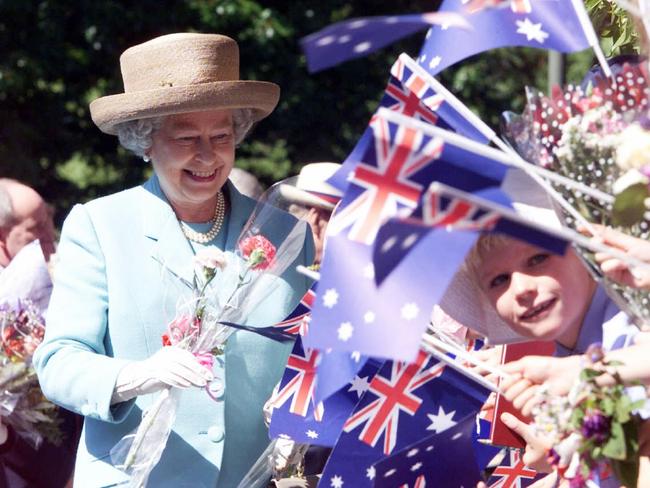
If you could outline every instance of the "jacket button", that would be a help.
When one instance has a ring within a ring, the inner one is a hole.
[[[220,442],[224,439],[225,435],[223,427],[219,425],[214,425],[209,427],[207,433],[208,439],[212,442],[216,443]]]

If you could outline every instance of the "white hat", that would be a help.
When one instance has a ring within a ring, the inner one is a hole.
[[[486,337],[494,344],[501,344],[528,341],[532,339],[516,334],[488,302],[477,285],[476,280],[466,266],[461,266],[449,286],[439,305],[447,314],[460,323]],[[510,169],[501,187],[512,199],[514,210],[523,217],[537,223],[558,228],[561,226],[547,193],[531,178],[521,170]]]
[[[314,206],[328,210],[333,210],[335,206],[342,197],[342,192],[326,182],[341,166],[340,164],[331,162],[319,162],[305,165],[297,176],[295,186],[284,184],[280,186],[280,193],[288,201],[310,207]]]

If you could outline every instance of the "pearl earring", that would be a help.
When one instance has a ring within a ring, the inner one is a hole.
[[[142,157],[143,161],[147,163],[150,162],[150,157],[146,154],[145,153]]]

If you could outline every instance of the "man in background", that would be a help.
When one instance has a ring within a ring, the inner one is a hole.
[[[81,423],[80,417],[63,409],[59,409],[58,416],[61,421],[60,429],[64,437],[63,441],[59,447],[44,440],[37,449],[10,426],[5,424],[0,415],[0,488],[60,488],[71,486],[71,482],[77,445],[79,438]],[[16,296],[33,299],[33,296],[20,296],[26,293],[26,288],[21,280],[28,282],[30,278],[21,276],[17,280],[12,268],[6,269],[22,250],[29,251],[28,244],[38,239],[46,262],[55,251],[55,234],[51,208],[35,190],[15,180],[0,178],[0,279],[7,278],[0,288],[0,304]],[[40,261],[45,280],[50,284],[44,301],[38,301],[39,308],[46,307],[51,289],[51,283],[42,259]],[[33,270],[27,268],[27,275]],[[38,267],[38,263],[34,263],[34,268]],[[34,269],[34,274],[40,270]],[[20,257],[15,263],[21,261]]]
[[[5,268],[24,246],[39,238],[46,262],[55,251],[54,245],[55,235],[51,208],[35,190],[15,180],[0,177],[0,269]]]

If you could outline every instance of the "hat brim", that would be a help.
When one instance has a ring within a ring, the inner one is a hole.
[[[116,125],[133,120],[177,114],[212,110],[246,108],[252,109],[254,121],[258,121],[269,115],[279,102],[280,86],[269,82],[236,80],[238,81],[224,81],[185,86],[162,87],[158,89],[105,96],[91,102],[90,109],[92,120],[105,133],[116,135]]]
[[[286,184],[282,184],[279,188],[280,193],[287,201],[309,207],[316,207],[331,211],[335,208],[334,204],[318,197],[310,192]]]

